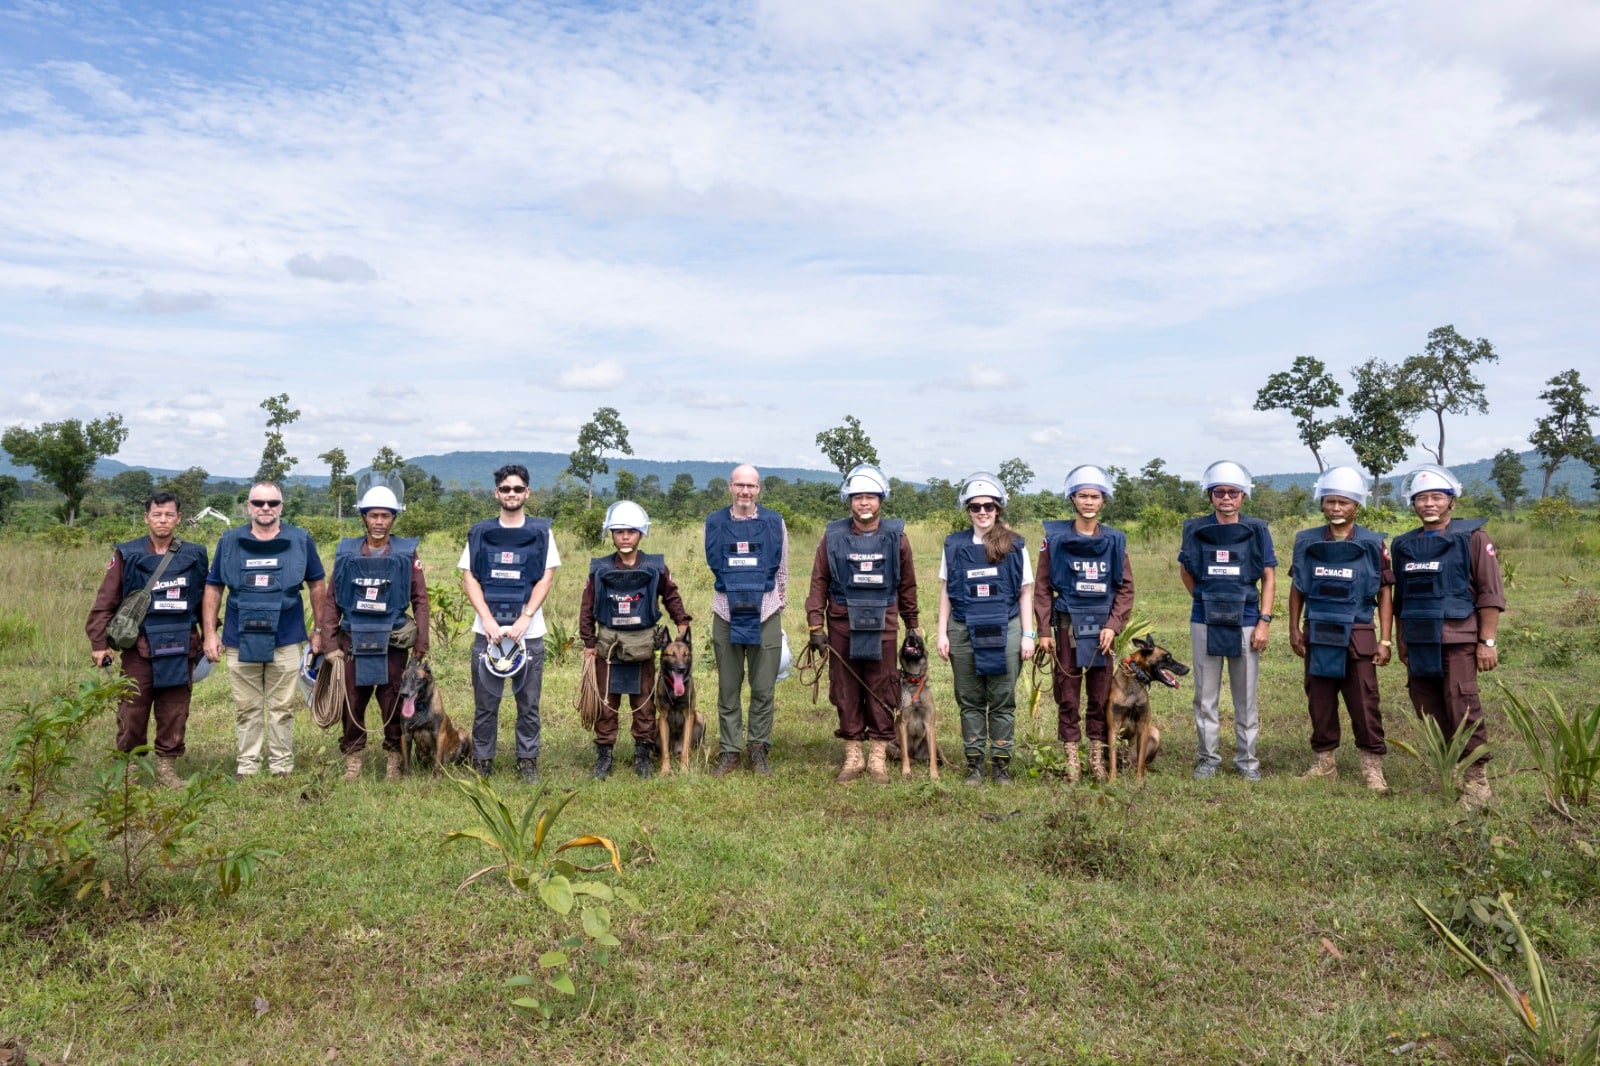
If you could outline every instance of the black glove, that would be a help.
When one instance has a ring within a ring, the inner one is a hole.
[[[810,631],[809,636],[809,642],[810,646],[820,651],[825,650],[827,643],[826,630],[819,628]]]

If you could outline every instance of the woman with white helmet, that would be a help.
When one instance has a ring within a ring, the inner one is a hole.
[[[882,471],[872,464],[859,464],[846,475],[839,490],[841,501],[850,507],[850,517],[829,523],[817,548],[805,607],[811,644],[829,655],[829,696],[840,716],[836,736],[845,741],[845,757],[837,782],[848,783],[866,775],[877,784],[889,781],[885,765],[888,741],[894,738],[894,714],[899,705],[900,687],[896,650],[899,622],[903,618],[908,630],[917,630],[919,615],[914,559],[903,521],[881,517],[890,487]]]
[[[986,755],[994,782],[1010,785],[1009,765],[1014,751],[1015,686],[1021,660],[1032,657],[1036,636],[1028,607],[1032,598],[1033,573],[1024,540],[1003,521],[1007,493],[993,474],[975,472],[965,480],[958,500],[969,516],[970,529],[948,535],[941,555],[937,651],[951,664],[961,721],[968,785],[982,786]]]
[[[1114,667],[1109,657],[1116,637],[1128,623],[1134,600],[1134,583],[1123,532],[1099,523],[1099,514],[1112,502],[1113,490],[1109,476],[1101,467],[1086,464],[1073,468],[1066,477],[1065,492],[1078,517],[1071,521],[1045,521],[1033,606],[1043,649],[1053,657],[1053,693],[1058,709],[1058,737],[1064,748],[1068,781],[1079,779],[1080,708],[1086,694],[1090,768],[1097,781],[1105,778],[1107,762],[1107,712]]]
[[[641,553],[637,548],[649,529],[649,516],[637,502],[622,500],[608,508],[603,525],[617,549],[612,554],[592,559],[580,606],[579,633],[586,659],[594,660],[595,680],[603,698],[595,723],[596,762],[592,777],[602,781],[610,774],[619,727],[618,714],[623,693],[628,695],[631,711],[635,774],[647,778],[653,775],[657,732],[656,714],[652,697],[654,682],[654,630],[664,607],[683,637],[691,620],[663,556]]]
[[[1376,669],[1388,663],[1391,651],[1393,573],[1383,535],[1356,524],[1355,515],[1368,497],[1367,480],[1362,471],[1348,465],[1327,469],[1317,480],[1313,493],[1327,524],[1297,533],[1294,544],[1289,601],[1289,631],[1292,650],[1305,661],[1304,684],[1312,726],[1311,741],[1314,763],[1301,780],[1336,779],[1335,754],[1340,742],[1339,697],[1343,695],[1367,788],[1380,793],[1388,792],[1381,761],[1386,751]]]

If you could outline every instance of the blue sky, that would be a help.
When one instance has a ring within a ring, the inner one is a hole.
[[[0,425],[123,412],[131,428],[123,461],[242,474],[260,456],[263,397],[285,390],[303,414],[287,436],[305,474],[335,445],[360,464],[386,443],[406,455],[490,447],[566,451],[597,406],[618,407],[640,456],[824,466],[813,437],[851,412],[861,418],[891,475],[953,477],[1021,455],[1051,488],[1079,461],[1137,466],[1156,455],[1189,476],[1223,455],[1267,474],[1311,467],[1286,414],[1250,410],[1266,375],[1307,353],[1340,374],[1373,355],[1399,361],[1443,323],[1495,343],[1503,362],[1486,373],[1491,414],[1451,420],[1447,457],[1465,461],[1526,444],[1545,378],[1574,366],[1600,387],[1593,340],[1600,331],[1600,6],[1582,2],[956,4],[932,0],[772,0],[642,5],[439,3],[217,5],[4,0],[0,24]]]

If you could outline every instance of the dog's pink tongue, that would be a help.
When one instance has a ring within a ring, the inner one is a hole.
[[[402,717],[408,719],[414,716],[416,705],[415,697],[408,697],[403,701],[402,710]]]
[[[1163,678],[1171,687],[1176,688],[1180,687],[1179,679],[1175,675],[1169,671],[1162,671]]]
[[[684,675],[672,673],[669,676],[674,697],[679,699],[685,695],[685,682]]]

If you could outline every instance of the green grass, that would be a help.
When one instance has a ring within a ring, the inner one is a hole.
[[[445,833],[474,824],[459,794],[445,781],[330,783],[311,772],[336,760],[336,737],[299,718],[295,778],[244,784],[229,800],[217,832],[264,841],[281,854],[251,891],[224,903],[188,880],[173,880],[133,917],[104,903],[0,924],[0,1033],[55,1059],[172,1062],[392,1062],[792,1062],[1089,1063],[1501,1061],[1514,1042],[1500,1009],[1426,927],[1409,898],[1435,904],[1451,886],[1487,881],[1511,889],[1559,988],[1600,988],[1600,870],[1576,842],[1600,843],[1600,816],[1581,807],[1572,826],[1546,811],[1515,737],[1489,694],[1495,804],[1483,817],[1465,818],[1429,791],[1421,769],[1403,755],[1385,761],[1394,796],[1378,799],[1364,791],[1348,734],[1333,787],[1293,781],[1311,757],[1299,668],[1280,625],[1262,666],[1262,783],[1191,783],[1191,689],[1154,697],[1165,748],[1141,792],[1128,783],[1115,794],[1048,781],[973,792],[957,782],[833,785],[839,751],[832,712],[791,681],[779,687],[773,778],[636,780],[625,766],[602,786],[587,782],[593,752],[572,708],[578,661],[547,671],[544,692],[546,782],[584,790],[566,810],[557,836],[597,832],[654,857],[625,873],[644,910],[614,910],[621,951],[544,1032],[513,1008],[506,978],[537,971],[537,957],[568,931],[541,905],[489,877],[457,894],[456,885],[490,859],[469,845],[442,845]],[[0,617],[35,621],[38,637],[0,646],[0,697],[7,701],[74,680],[88,661],[81,620],[105,562],[103,549],[38,549],[0,540]],[[1600,630],[1560,614],[1580,587],[1600,587],[1600,560],[1571,554],[1572,536],[1516,530],[1509,552],[1522,561],[1508,625],[1542,625],[1572,641],[1573,665],[1552,671],[1537,645],[1508,643],[1501,675],[1512,686],[1540,684],[1582,707],[1600,690]],[[1133,552],[1139,607],[1181,659],[1187,656],[1187,609],[1170,544]],[[183,768],[231,769],[234,740],[225,678],[198,688]],[[705,646],[710,588],[695,531],[657,531],[645,547],[667,553]],[[471,716],[464,647],[433,656],[450,712],[461,725]],[[568,541],[550,612],[574,628],[586,552]],[[1398,664],[1380,672],[1390,736],[1417,738]],[[796,538],[787,628],[797,650],[814,537]],[[915,531],[925,626],[935,621],[938,532]],[[460,543],[435,534],[423,548],[432,575],[452,581]],[[948,670],[934,665],[946,749],[958,746]],[[712,718],[710,655],[701,656],[702,707]],[[511,747],[509,700],[502,718],[502,763]],[[1039,716],[1045,738],[1055,735],[1048,694]],[[515,802],[526,793],[503,774],[494,780]],[[108,748],[114,732],[105,721],[93,741]]]

